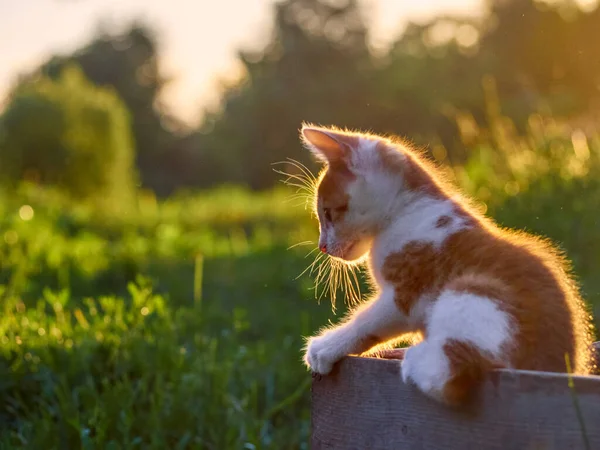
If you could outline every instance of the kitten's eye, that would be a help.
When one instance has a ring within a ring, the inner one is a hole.
[[[348,205],[346,203],[345,205],[335,208],[336,212],[341,214],[345,213],[348,209]]]
[[[326,220],[326,221],[330,222],[332,221],[331,210],[330,208],[324,208],[323,210],[324,216]]]

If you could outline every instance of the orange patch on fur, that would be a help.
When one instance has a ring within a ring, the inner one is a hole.
[[[433,197],[442,198],[444,195],[443,190],[430,175],[424,165],[422,160],[406,147],[401,153],[394,147],[382,140],[376,147],[383,164],[384,169],[402,175],[407,189],[429,195]]]
[[[590,323],[577,292],[563,272],[563,262],[546,244],[515,234],[504,233],[500,236],[482,226],[460,231],[448,237],[438,251],[431,244],[414,242],[408,244],[399,252],[388,256],[383,265],[382,276],[395,287],[396,303],[401,311],[408,314],[417,300],[424,294],[434,299],[445,289],[471,293],[489,298],[497,304],[500,309],[510,315],[516,325],[514,332],[515,347],[505,349],[507,364],[518,369],[566,372],[564,354],[569,354],[576,373],[588,373],[591,354],[589,349],[592,339],[589,327]]]
[[[347,204],[349,199],[347,192],[347,185],[354,179],[354,175],[343,165],[331,165],[326,171],[322,177],[318,186],[318,196],[324,207],[337,208]]]
[[[443,228],[451,224],[453,219],[452,218],[452,217],[445,215],[439,217],[435,224],[436,228]]]
[[[406,245],[401,252],[389,255],[384,262],[382,272],[383,278],[394,284],[395,294],[395,302],[398,307],[404,314],[408,315],[412,306],[418,299],[422,295],[428,290],[434,289],[439,280],[436,272],[438,255],[431,244],[417,242],[413,242]]]
[[[429,174],[426,169],[414,155],[408,154],[404,166],[404,178],[406,186],[412,191],[417,192],[421,192],[435,198],[446,198],[442,189]]]
[[[446,402],[451,405],[459,405],[471,399],[477,388],[490,370],[500,367],[500,364],[494,361],[489,355],[485,355],[481,350],[472,344],[466,342],[450,339],[443,345],[443,350],[449,362],[451,377],[445,386],[443,394]]]
[[[468,293],[494,300],[499,300],[498,304],[501,305],[511,300],[513,294],[507,285],[494,278],[476,273],[467,273],[453,280],[444,287],[447,289],[457,292]]]

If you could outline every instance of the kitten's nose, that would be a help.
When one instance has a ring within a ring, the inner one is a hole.
[[[319,247],[322,252],[325,253],[327,252],[327,248],[326,244],[321,244]]]

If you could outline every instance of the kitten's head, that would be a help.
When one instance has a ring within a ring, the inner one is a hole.
[[[334,257],[347,261],[359,260],[369,252],[373,239],[388,225],[411,196],[410,185],[417,181],[412,170],[407,170],[415,164],[411,157],[398,146],[393,144],[385,138],[354,132],[304,125],[301,131],[301,136],[305,145],[325,166],[317,181],[315,208],[320,224],[319,249]]]

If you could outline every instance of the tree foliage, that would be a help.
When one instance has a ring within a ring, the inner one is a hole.
[[[549,2],[534,0],[487,0],[488,13],[479,19],[449,16],[437,17],[423,23],[410,23],[386,52],[374,53],[369,46],[369,30],[364,13],[365,3],[358,0],[286,0],[273,3],[273,32],[269,43],[259,52],[240,51],[238,57],[246,72],[238,83],[224,87],[219,109],[205,112],[203,122],[195,129],[181,134],[181,125],[166,113],[159,100],[166,81],[160,63],[157,41],[149,26],[135,24],[123,34],[99,33],[89,44],[69,55],[53,57],[38,71],[55,79],[65,65],[75,61],[94,84],[115,88],[131,113],[137,165],[143,186],[165,196],[181,188],[214,186],[223,183],[243,184],[256,189],[272,187],[280,178],[271,164],[293,158],[314,169],[309,155],[299,145],[298,130],[303,121],[402,135],[453,163],[463,163],[469,158],[462,137],[466,129],[489,125],[485,100],[491,82],[496,85],[497,107],[524,133],[531,112],[568,118],[586,115],[600,106],[600,60],[596,57],[600,43],[600,8],[581,11],[573,0]]]
[[[131,194],[134,181],[133,157],[134,151],[130,129],[130,120],[128,111],[116,93],[110,89],[98,87],[85,78],[78,66],[67,66],[54,80],[44,76],[31,79],[19,87],[13,94],[10,102],[0,121],[0,172],[4,182],[13,183],[23,179],[44,184],[57,186],[77,198],[117,194],[123,198]]]
[[[168,116],[159,102],[159,97],[167,80],[161,73],[156,39],[151,28],[135,22],[128,30],[121,34],[112,34],[102,31],[87,45],[70,55],[53,57],[40,68],[40,72],[54,78],[58,77],[65,66],[74,63],[80,66],[88,79],[97,85],[111,87],[117,92],[131,113],[131,125],[137,153],[136,162],[143,185],[161,191],[169,190],[165,186],[161,163],[176,139],[166,126],[175,120]]]
[[[600,8],[585,14],[570,0],[549,5],[533,0],[493,0],[489,2],[489,14],[481,20],[462,17],[437,17],[421,24],[410,24],[386,54],[374,56],[367,45],[368,32],[359,2],[354,1],[290,0],[275,4],[274,33],[270,44],[259,54],[239,53],[247,74],[241,83],[226,90],[220,112],[208,115],[195,141],[202,167],[198,171],[198,183],[207,186],[226,180],[246,183],[255,189],[270,186],[280,177],[271,171],[271,163],[291,157],[311,166],[310,157],[298,147],[297,130],[303,120],[401,135],[431,149],[442,148],[439,153],[453,162],[462,163],[468,157],[460,137],[467,118],[479,125],[487,125],[486,92],[492,79],[497,87],[498,105],[520,130],[524,130],[530,113],[539,111],[565,117],[586,113],[599,99],[600,64],[596,56],[600,39]]]
[[[272,164],[288,157],[305,160],[304,155],[298,145],[298,129],[302,121],[343,123],[350,126],[367,127],[369,122],[366,111],[369,101],[369,70],[371,60],[366,41],[366,31],[357,3],[353,0],[342,6],[313,0],[288,1],[275,4],[275,29],[270,45],[261,53],[240,52],[240,58],[248,74],[241,84],[226,91],[221,112],[209,116],[197,136],[197,143],[206,165],[199,175],[202,184],[216,182],[225,177],[233,181],[244,183],[254,188],[264,188],[272,185],[275,179]]]

